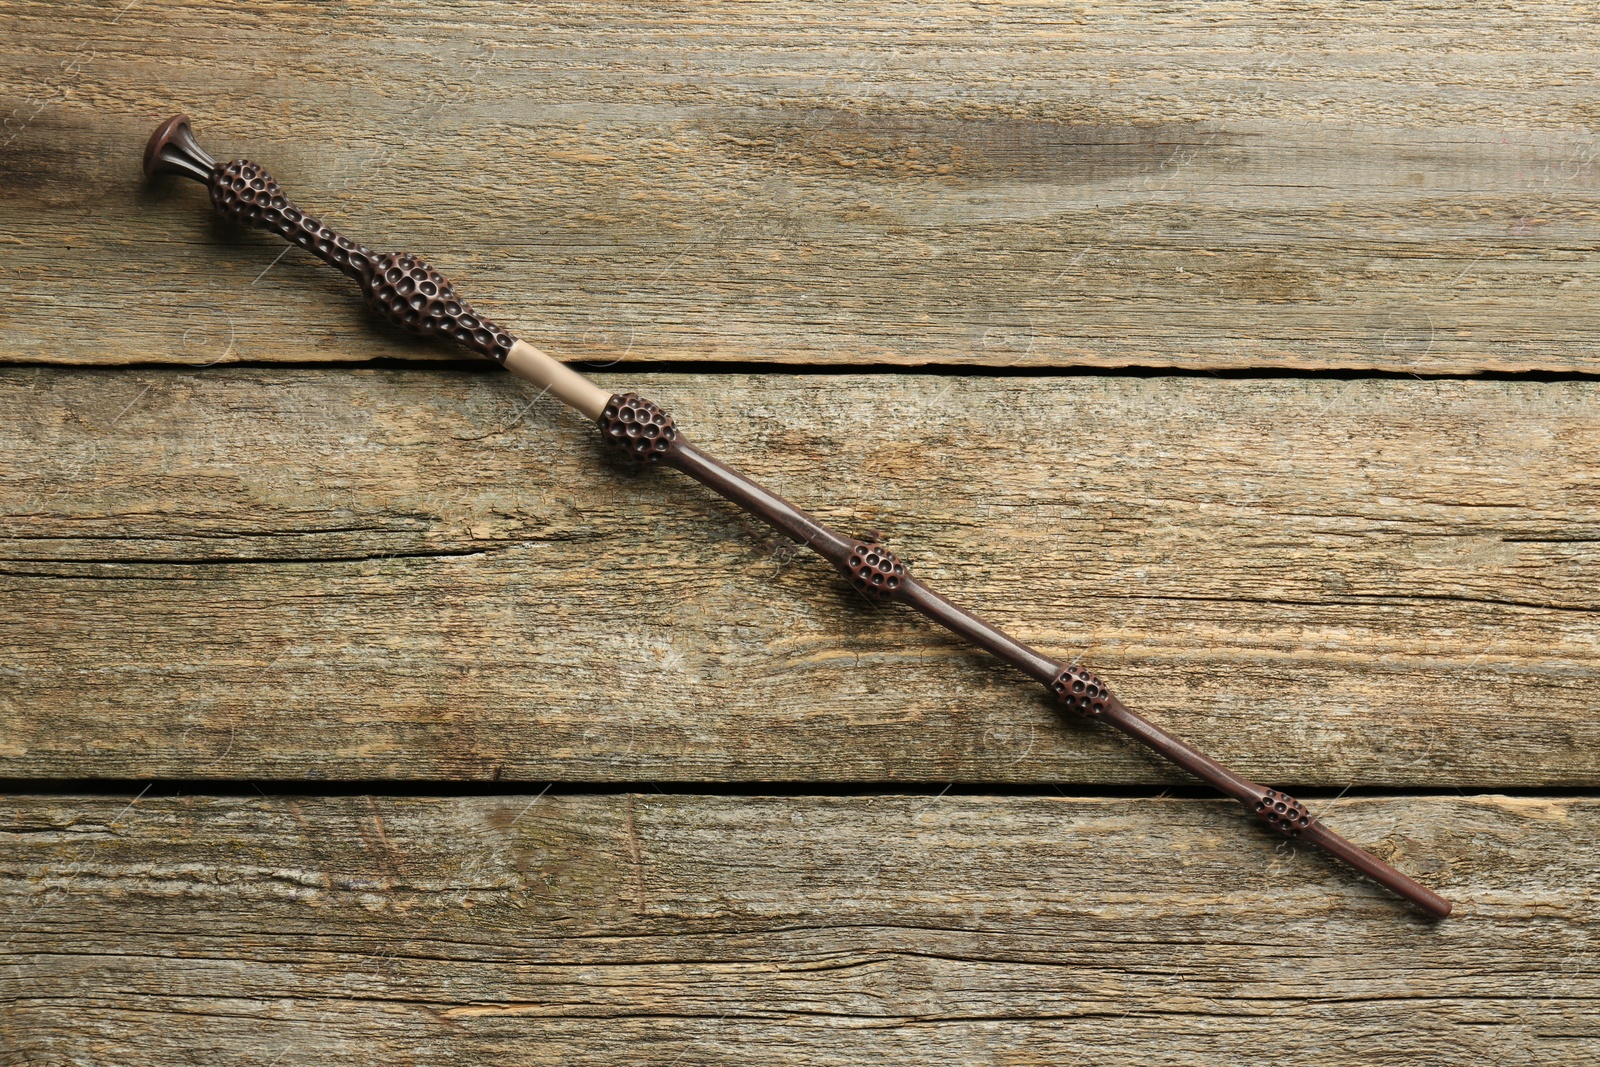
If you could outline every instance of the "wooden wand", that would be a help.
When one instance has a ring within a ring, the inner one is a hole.
[[[610,394],[560,362],[479,315],[429,264],[407,253],[377,253],[349,240],[296,207],[262,166],[245,159],[218,163],[196,143],[186,115],[175,116],[156,128],[143,156],[146,176],[177,174],[207,185],[214,209],[233,222],[276,233],[317,256],[360,283],[368,305],[389,321],[412,332],[453,341],[527,379],[597,423],[605,444],[638,461],[659,463],[681,471],[829,561],[851,585],[872,601],[903,603],[1046,685],[1071,711],[1117,729],[1234,799],[1279,833],[1317,846],[1436,917],[1448,916],[1452,904],[1329,829],[1293,797],[1245,779],[1127,708],[1089,671],[1048,658],[948,600],[911,575],[898,558],[873,537],[849,537],[832,530],[801,509],[697,448],[658,405],[633,393]]]

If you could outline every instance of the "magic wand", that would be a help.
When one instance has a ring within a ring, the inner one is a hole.
[[[1073,712],[1113,727],[1236,800],[1279,833],[1317,846],[1436,917],[1448,916],[1451,903],[1329,829],[1294,798],[1244,778],[1128,709],[1093,672],[1048,658],[948,600],[912,576],[897,557],[874,538],[845,536],[696,447],[656,403],[632,393],[610,394],[554,358],[482,317],[427,263],[407,253],[377,253],[349,240],[296,207],[262,166],[245,159],[218,163],[197,144],[185,115],[177,115],[155,129],[144,154],[146,175],[178,174],[206,185],[216,211],[238,224],[273,232],[312,253],[359,282],[369,307],[408,331],[453,341],[527,379],[597,423],[605,443],[637,461],[674,467],[826,559],[860,592],[873,601],[903,603],[1044,684]]]

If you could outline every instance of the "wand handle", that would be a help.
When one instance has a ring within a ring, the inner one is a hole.
[[[504,363],[515,339],[506,331],[482,317],[456,293],[451,283],[421,259],[406,253],[379,254],[355,242],[298,208],[263,167],[245,158],[219,164],[194,140],[187,116],[178,115],[157,129],[146,147],[144,168],[147,175],[176,174],[206,184],[213,206],[221,216],[242,225],[275,233],[324,260],[359,283],[368,304],[388,321],[411,332],[452,340],[477,354]]]
[[[188,116],[179,114],[158,126],[147,143],[143,165],[146,176],[177,175],[205,184],[217,213],[238,224],[274,233],[312,253],[359,283],[367,304],[386,320],[412,333],[445,339],[498,363],[547,390],[593,419],[599,415],[609,395],[559,362],[478,314],[445,277],[422,259],[408,253],[377,253],[350,239],[298,208],[263,167],[247,159],[217,162],[195,141]]]
[[[245,159],[219,164],[195,142],[187,117],[178,114],[156,129],[145,150],[146,175],[174,174],[206,184],[216,211],[237,223],[275,233],[313,253],[358,282],[370,306],[390,322],[412,332],[453,341],[539,385],[598,423],[603,441],[638,463],[654,461],[676,468],[827,559],[860,594],[872,601],[903,603],[1045,684],[1060,702],[1079,715],[1107,723],[1235,799],[1277,832],[1315,844],[1438,918],[1450,914],[1451,903],[1326,828],[1292,797],[1250,782],[1129,710],[1094,673],[1052,660],[949,601],[913,577],[905,565],[875,537],[848,537],[832,530],[801,509],[693,446],[659,406],[633,393],[609,394],[556,360],[478,315],[434,269],[407,253],[378,254],[354,242],[297,208],[263,167]]]

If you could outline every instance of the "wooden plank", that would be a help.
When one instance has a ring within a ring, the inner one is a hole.
[[[814,556],[792,558],[723,503],[670,470],[630,474],[604,464],[592,427],[507,376],[433,369],[9,370],[1,374],[0,579],[0,775],[578,780],[1182,782],[1186,779],[1095,727],[1062,721],[1038,687],[903,610],[871,611]],[[1600,503],[1588,473],[1600,465],[1596,383],[728,375],[705,379],[658,373],[604,379],[660,400],[693,438],[844,530],[882,529],[920,577],[1044,650],[1094,665],[1133,706],[1265,782],[1330,786],[1591,786],[1600,778],[1594,708]]]
[[[1155,2],[977,4],[587,4],[530,13],[524,3],[418,4],[395,9],[284,2],[239,9],[199,3],[70,5],[11,0],[0,7],[0,112],[7,112],[0,166],[0,359],[75,363],[351,360],[437,352],[372,324],[345,280],[265,237],[214,224],[198,188],[141,188],[135,174],[143,141],[160,117],[186,109],[215,153],[259,158],[304,205],[376,248],[423,250],[490,314],[565,358],[990,365],[1594,370],[1600,166],[1591,75],[1599,59],[1588,16],[1562,4],[1387,5],[1380,20],[1360,3],[1208,5],[1202,17]]]
[[[0,815],[0,887],[9,921],[0,984],[7,1044],[18,1063],[338,1062],[351,1064],[1060,1063],[1576,1064],[1591,1062],[1600,1037],[1600,977],[1594,962],[1598,803],[1591,798],[1349,797],[1334,806],[1339,823],[1460,901],[1455,918],[1432,925],[1320,856],[1279,847],[1226,802],[1146,798],[547,796],[485,797],[18,797]]]

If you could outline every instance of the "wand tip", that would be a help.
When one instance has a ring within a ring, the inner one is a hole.
[[[208,182],[216,161],[199,146],[192,133],[189,117],[181,113],[171,117],[155,129],[147,143],[143,159],[143,169],[147,179],[162,174],[178,174],[203,183]]]

